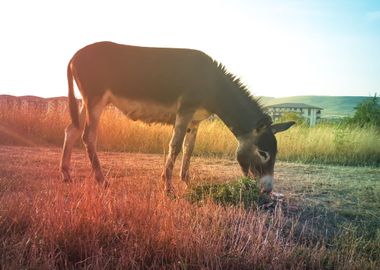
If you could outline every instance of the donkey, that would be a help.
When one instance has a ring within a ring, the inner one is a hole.
[[[106,186],[109,184],[104,178],[96,151],[96,134],[100,116],[106,105],[111,103],[132,120],[170,124],[174,125],[167,158],[162,176],[166,183],[166,191],[174,196],[172,173],[175,161],[183,145],[183,153],[180,179],[189,183],[189,173],[190,157],[193,150],[199,124],[203,120],[207,119],[211,114],[216,114],[227,126],[238,140],[237,159],[245,176],[252,174],[259,179],[262,192],[271,193],[273,186],[274,167],[277,151],[277,142],[274,134],[288,129],[294,122],[272,124],[271,119],[264,111],[258,100],[253,98],[245,85],[222,65],[201,51],[186,49],[138,47],[107,42],[99,42],[87,46],[79,50],[71,59],[67,69],[69,108],[72,122],[66,129],[60,168],[64,181],[71,181],[69,172],[72,149],[81,134],[92,168],[96,181]],[[83,100],[80,112],[74,95],[73,82],[74,78]]]

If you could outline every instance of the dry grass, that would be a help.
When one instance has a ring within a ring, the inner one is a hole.
[[[380,144],[380,131],[374,128],[344,127],[320,125],[314,128],[301,127],[294,127],[278,136],[279,153],[278,157],[280,160],[344,165],[380,165],[380,148],[375,146]],[[103,113],[99,129],[98,144],[99,150],[152,153],[165,153],[167,150],[172,128],[168,126],[157,124],[146,124],[129,120],[118,111],[110,108]],[[43,114],[37,110],[27,110],[17,111],[0,108],[0,144],[11,145],[53,145],[58,146],[62,145],[65,127],[69,122],[68,115],[61,112]],[[237,142],[233,135],[220,120],[214,121],[204,121],[199,128],[194,155],[226,157],[234,157]]]
[[[0,265],[5,269],[231,269],[375,269],[380,266],[379,260],[374,260],[359,251],[360,239],[351,238],[340,246],[329,246],[322,239],[310,241],[309,225],[287,215],[285,209],[279,206],[272,211],[245,210],[241,207],[221,206],[209,201],[199,205],[192,204],[183,198],[186,191],[183,185],[175,179],[180,199],[170,200],[163,193],[159,178],[162,162],[162,156],[139,154],[99,153],[112,186],[106,190],[99,188],[89,177],[89,166],[83,152],[76,151],[73,157],[75,182],[71,184],[62,184],[57,170],[60,153],[60,149],[13,147],[0,147]],[[241,175],[237,164],[228,160],[196,158],[193,165],[194,182],[223,182]]]
[[[172,132],[172,127],[167,125],[155,124],[146,124],[138,121],[136,122],[130,120],[117,110],[108,110],[103,113],[99,129],[98,145],[100,149],[112,151],[140,152],[147,153],[163,153],[167,151],[168,145]],[[221,121],[206,121],[201,124],[197,137],[197,140],[194,155],[221,156],[233,156],[236,150],[237,142],[233,135]],[[216,136],[219,139],[215,140]]]
[[[314,162],[320,163],[344,165],[380,165],[380,148],[375,146],[380,145],[380,130],[373,127],[362,128],[357,126],[319,125],[318,125],[316,127],[310,128],[300,127],[292,128],[285,132],[277,136],[279,148],[279,159],[287,161]]]

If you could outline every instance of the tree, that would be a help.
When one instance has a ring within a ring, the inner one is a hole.
[[[294,112],[286,112],[279,118],[278,122],[295,121],[297,125],[302,125],[306,122],[304,117],[298,113]]]
[[[378,103],[378,98],[376,94],[374,96],[361,102],[355,109],[355,113],[354,115],[350,120],[350,122],[362,126],[370,125],[380,127],[380,106]]]

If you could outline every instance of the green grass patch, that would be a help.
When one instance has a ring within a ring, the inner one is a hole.
[[[218,204],[225,205],[234,205],[232,206],[242,205],[246,208],[259,206],[266,203],[269,203],[271,199],[268,195],[264,194],[260,194],[260,190],[257,181],[253,180],[249,178],[242,178],[236,180],[224,183],[210,183],[202,184],[192,187],[185,197],[189,200],[194,203],[200,203],[206,200],[212,199],[211,200]]]

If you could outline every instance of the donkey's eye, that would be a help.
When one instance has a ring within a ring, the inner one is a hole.
[[[260,150],[258,150],[258,153],[263,163],[265,163],[269,160],[270,156],[268,152]]]

